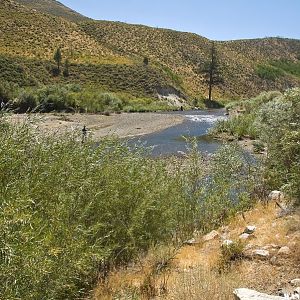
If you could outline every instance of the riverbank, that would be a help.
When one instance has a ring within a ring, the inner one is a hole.
[[[281,292],[292,292],[295,288],[291,283],[295,278],[299,278],[300,216],[299,210],[279,218],[282,212],[274,202],[264,205],[259,202],[252,209],[242,214],[235,215],[229,223],[204,236],[195,234],[195,236],[181,247],[176,249],[171,246],[155,249],[137,263],[127,268],[112,271],[106,283],[100,282],[94,293],[92,299],[96,300],[105,299],[111,299],[116,295],[128,296],[141,294],[145,297],[151,295],[153,299],[164,299],[168,300],[185,299],[195,300],[200,299],[204,300],[211,299],[234,299],[233,293],[236,288],[248,288],[276,296]],[[236,259],[233,255],[225,258],[221,248],[225,241],[235,243],[241,247],[233,251],[242,251]],[[255,228],[253,233],[241,235],[250,224]],[[226,261],[226,268],[222,267]]]
[[[121,138],[127,137],[140,136],[163,130],[181,123],[184,121],[184,117],[179,115],[170,114],[148,113],[131,113],[113,114],[108,116],[97,114],[73,114],[59,113],[51,114],[19,114],[11,115],[7,118],[14,124],[21,123],[28,120],[35,125],[42,131],[47,133],[60,132],[67,132],[73,130],[81,131],[84,125],[85,125],[90,136],[96,141],[106,136],[115,135]]]

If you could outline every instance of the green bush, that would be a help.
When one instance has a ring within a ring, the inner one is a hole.
[[[300,148],[300,88],[288,90],[284,93],[276,92],[263,93],[257,97],[249,100],[245,102],[241,101],[237,106],[245,108],[245,113],[241,115],[235,116],[226,121],[219,121],[211,131],[213,135],[227,134],[239,138],[247,135],[261,140],[254,145],[255,151],[261,151],[266,145],[267,155],[265,162],[264,179],[268,184],[270,189],[284,189],[296,203],[300,205],[299,174]]]
[[[35,109],[38,103],[36,95],[35,95],[32,93],[27,91],[23,91],[16,100],[13,104],[14,108],[14,112],[23,113],[28,112],[26,111],[31,111]]]
[[[221,248],[221,257],[219,263],[219,270],[222,271],[226,271],[234,261],[242,259],[244,257],[243,253],[245,246],[245,245],[242,241],[238,240],[228,244],[229,245],[224,244]]]
[[[270,64],[273,64],[271,65],[282,70],[286,72],[295,76],[300,77],[300,61],[296,62],[285,60],[277,60],[279,61],[274,61]]]
[[[12,83],[6,82],[1,82],[0,80],[0,102],[2,102],[6,103],[13,100],[17,93],[19,88],[18,85]]]
[[[232,136],[238,139],[245,137],[256,138],[257,138],[258,134],[258,132],[255,123],[255,115],[253,114],[248,114],[244,115],[240,115],[234,116],[230,118],[227,120],[222,120],[218,121],[216,125],[210,130],[210,134],[213,135],[224,134],[224,133],[230,136]]]
[[[269,65],[258,65],[255,70],[255,73],[261,78],[267,80],[274,81],[278,78],[283,76],[284,74],[284,72],[280,69],[276,67]]]
[[[72,134],[63,135],[43,136],[35,129],[26,124],[13,127],[1,119],[0,150],[0,279],[1,297],[5,299],[67,299],[82,298],[95,284],[99,276],[105,277],[111,266],[127,263],[139,254],[160,243],[181,242],[192,235],[195,229],[206,231],[224,221],[226,217],[242,207],[247,207],[246,203],[251,191],[252,181],[249,167],[240,152],[228,146],[216,156],[212,170],[213,181],[207,181],[207,174],[203,168],[203,157],[192,148],[185,166],[179,161],[155,160],[147,158],[143,149],[132,150],[125,144],[112,139],[102,140],[97,147],[91,142],[81,143],[81,138]]]

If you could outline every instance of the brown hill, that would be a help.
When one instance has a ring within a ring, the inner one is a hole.
[[[120,66],[132,67],[137,66],[142,66],[144,57],[148,58],[150,62],[148,68],[153,70],[152,74],[159,74],[155,84],[158,90],[162,87],[172,86],[187,95],[190,99],[207,97],[207,85],[205,79],[205,74],[201,70],[210,58],[211,41],[196,34],[156,28],[139,25],[132,25],[118,22],[98,21],[91,21],[64,6],[57,1],[51,0],[38,1],[34,0],[2,0],[0,14],[0,27],[2,32],[0,42],[0,54],[5,56],[26,58],[30,58],[41,61],[51,61],[56,47],[62,47],[64,57],[69,58],[72,63],[91,66],[110,65],[109,69],[116,69],[114,81],[118,86],[127,88],[125,74],[119,73]],[[215,42],[218,59],[223,80],[219,85],[214,88],[213,98],[233,99],[252,96],[263,90],[285,89],[300,84],[300,40],[277,38],[261,39]],[[82,83],[90,83],[88,76],[84,76]],[[143,79],[138,77],[137,82],[143,85]],[[109,89],[113,88],[113,84],[105,84]],[[98,74],[100,78],[109,74]],[[93,78],[93,82],[100,81]]]

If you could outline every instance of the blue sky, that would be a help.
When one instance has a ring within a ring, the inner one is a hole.
[[[157,27],[168,28],[183,31],[194,32],[211,39],[222,40],[276,36],[294,38],[300,39],[300,0],[74,0],[59,0],[64,4],[81,13],[89,17],[100,20],[108,20],[119,21],[136,24],[142,24]]]

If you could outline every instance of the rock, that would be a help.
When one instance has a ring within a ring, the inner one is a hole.
[[[256,228],[256,226],[247,226],[244,231],[243,233],[252,234],[255,232]]]
[[[285,289],[279,289],[278,291],[278,295],[285,298],[286,299],[291,299],[289,298],[290,294],[289,291],[288,291]]]
[[[196,240],[193,238],[184,242],[185,245],[191,245],[189,246],[197,244]]]
[[[204,242],[205,241],[209,241],[214,239],[218,237],[219,237],[219,233],[215,230],[212,231],[203,237]]]
[[[300,299],[300,287],[296,287],[298,288],[294,289],[291,299],[296,300]]]
[[[283,298],[278,296],[274,296],[262,293],[257,292],[257,291],[244,288],[242,288],[234,290],[235,299],[240,300],[282,300]]]
[[[222,247],[228,247],[234,243],[232,240],[224,240],[222,244]]]
[[[250,234],[246,233],[244,233],[240,235],[239,238],[243,240],[245,240],[249,238],[250,236]]]
[[[296,291],[294,291],[294,292],[290,297],[289,299],[292,300],[299,300],[300,298],[300,294]]]
[[[294,286],[300,286],[300,278],[298,278],[291,280],[290,283]]]
[[[252,256],[263,258],[268,258],[270,254],[268,250],[258,249],[252,251]]]
[[[286,255],[290,254],[291,251],[289,247],[285,246],[283,247],[281,247],[278,252],[278,255]]]
[[[264,250],[267,250],[272,249],[270,250],[275,250],[280,248],[281,247],[275,244],[269,244],[261,248]]]
[[[293,209],[287,208],[281,208],[279,212],[277,214],[277,218],[282,218],[287,216],[293,213],[294,211]]]
[[[280,191],[275,191],[277,190],[270,192],[269,196],[268,194],[268,199],[270,200],[279,201],[283,200],[284,196],[284,194]]]
[[[278,257],[274,256],[270,259],[270,263],[273,265],[275,265],[277,260],[277,258]]]

